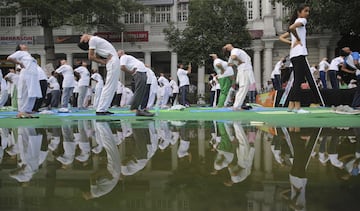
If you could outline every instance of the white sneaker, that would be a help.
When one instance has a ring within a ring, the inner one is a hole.
[[[293,110],[294,113],[301,114],[307,114],[311,112],[303,109],[298,109],[300,110]]]
[[[324,155],[326,154],[319,152],[319,161],[323,164],[325,164],[329,159],[329,157],[327,156]]]

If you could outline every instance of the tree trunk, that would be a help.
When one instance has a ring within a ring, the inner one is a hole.
[[[55,53],[54,42],[53,31],[53,27],[49,26],[43,26],[44,34],[44,47],[46,58],[46,64],[52,63],[54,67],[58,66],[55,64]]]

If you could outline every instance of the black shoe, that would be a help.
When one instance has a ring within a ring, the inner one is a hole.
[[[136,116],[144,116],[151,117],[155,115],[156,114],[151,113],[147,111],[145,111],[137,110],[136,112]]]
[[[102,116],[107,115],[111,115],[114,113],[110,112],[106,111],[107,112],[96,112],[96,115],[104,115]]]

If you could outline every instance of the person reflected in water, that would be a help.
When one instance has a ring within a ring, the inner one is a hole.
[[[83,195],[84,199],[89,200],[89,199],[98,198],[107,194],[113,190],[117,184],[122,178],[121,171],[121,163],[119,151],[116,145],[116,141],[114,136],[110,128],[109,123],[105,122],[94,122],[95,130],[95,135],[97,140],[100,140],[102,145],[105,150],[106,156],[102,157],[100,154],[99,159],[99,168],[95,172],[91,174],[90,179],[90,192],[84,192]]]
[[[231,179],[228,181],[224,182],[224,185],[229,187],[237,183],[243,182],[251,173],[252,166],[254,158],[255,152],[254,144],[252,139],[254,134],[249,134],[251,138],[251,142],[248,138],[240,122],[233,122],[233,126],[235,133],[236,140],[238,141],[236,149],[235,159],[228,165],[228,169]]]
[[[44,162],[46,158],[48,153],[47,140],[43,135],[42,131],[38,131],[34,128],[24,128],[20,127],[22,128],[18,128],[18,146],[20,158],[18,162],[18,167],[10,172],[10,177],[14,178],[19,182],[25,184],[29,182],[32,178],[35,173],[39,170],[39,166]]]
[[[290,207],[296,210],[306,210],[306,197],[305,199],[307,180],[308,182],[306,171],[308,164],[320,134],[323,128],[318,129],[314,128],[289,128],[290,143],[290,147],[294,153],[294,157],[293,164],[290,171],[289,176],[290,183],[291,187],[290,190],[281,191],[281,197],[288,202]],[[290,197],[287,193],[290,191]]]
[[[230,127],[232,127],[232,124],[228,122],[214,122],[215,133],[212,133],[213,139],[211,144],[213,145],[213,150],[214,148],[217,153],[214,162],[214,169],[211,173],[211,175],[216,175],[223,169],[229,166],[229,165],[234,159],[234,158],[236,143],[234,135],[234,130]]]

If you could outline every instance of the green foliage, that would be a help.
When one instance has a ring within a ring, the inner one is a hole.
[[[53,0],[2,0],[0,5],[4,5],[12,11],[22,11],[26,10],[32,14],[36,14],[40,25],[44,27],[56,28],[65,25],[80,26],[90,28],[96,26],[102,26],[111,27],[122,30],[122,26],[119,21],[121,16],[127,11],[137,10],[142,7],[132,0]]]
[[[231,43],[237,47],[245,47],[249,46],[251,38],[246,28],[247,21],[246,14],[246,10],[243,1],[235,0],[192,0],[189,4],[189,15],[187,27],[183,32],[176,28],[174,24],[170,24],[168,28],[164,30],[169,45],[174,51],[178,53],[184,62],[192,62],[196,64],[200,64],[202,60],[208,60],[210,52],[220,54],[223,46],[227,43]]]
[[[310,5],[311,9],[310,14],[310,21],[311,27],[317,31],[324,29],[330,29],[334,31],[339,32],[343,34],[348,34],[349,32],[353,32],[360,35],[360,15],[359,11],[360,5],[360,1],[328,0],[309,0],[305,1]],[[275,2],[281,2],[285,5],[291,8],[295,8],[297,4],[305,2],[302,0],[272,0]]]

